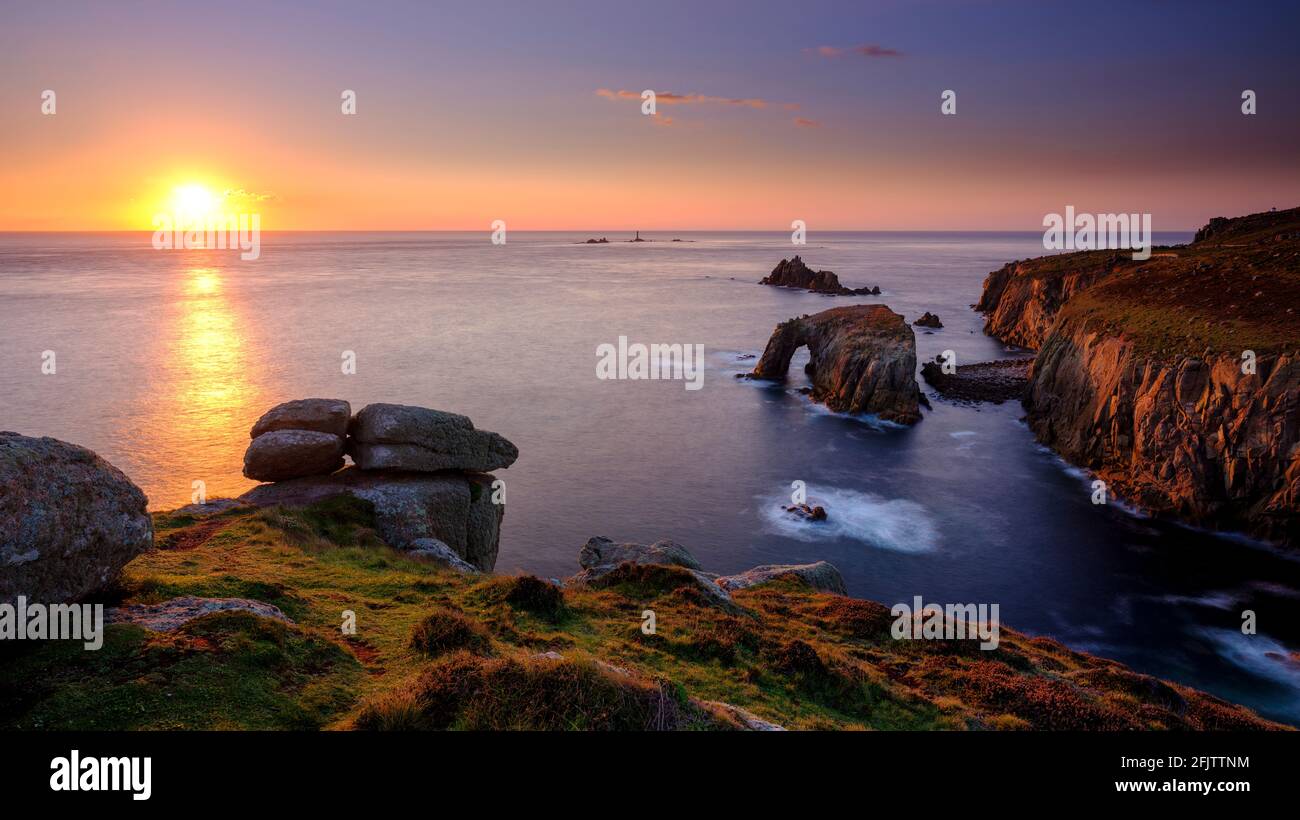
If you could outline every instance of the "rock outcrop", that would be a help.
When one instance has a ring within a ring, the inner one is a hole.
[[[462,571],[491,571],[495,564],[505,504],[494,502],[494,477],[486,472],[507,467],[519,457],[517,447],[496,433],[475,429],[469,417],[428,408],[384,403],[369,404],[352,417],[347,401],[307,398],[282,404],[265,413],[252,430],[253,439],[245,456],[245,476],[270,482],[245,493],[236,502],[258,506],[303,506],[341,495],[350,495],[373,504],[377,532],[391,546]],[[341,470],[345,451],[355,462],[354,466]]]
[[[797,565],[764,565],[754,568],[743,573],[716,578],[716,583],[729,592],[790,576],[797,577],[813,590],[841,595],[847,595],[846,587],[842,576],[836,567],[824,560],[809,564]]]
[[[1145,262],[1103,251],[1066,254],[1009,265],[989,276],[978,308],[990,314],[986,330],[1016,344],[1039,348],[1025,397],[1029,425],[1041,440],[1072,462],[1091,469],[1123,498],[1152,513],[1211,528],[1237,530],[1286,545],[1300,544],[1300,285],[1300,209],[1211,221],[1190,245],[1159,252]]]
[[[997,404],[1023,398],[1028,385],[1028,373],[1033,363],[1033,359],[1009,359],[955,366],[955,372],[944,373],[942,357],[936,357],[936,361],[923,363],[921,371],[923,379],[943,397],[958,402],[972,403],[987,402]]]
[[[940,329],[944,327],[940,319],[936,314],[926,311],[923,315],[913,322],[914,325],[924,327],[935,329]]]
[[[880,287],[851,289],[841,285],[836,274],[827,270],[813,271],[796,255],[791,260],[782,259],[769,275],[761,280],[758,284],[792,288],[805,289],[817,293],[846,296],[851,295],[880,295]]]
[[[687,548],[671,540],[662,540],[649,545],[634,543],[617,543],[606,537],[592,537],[579,551],[580,572],[568,580],[568,584],[600,586],[602,579],[616,578],[615,572],[628,565],[675,567],[693,576],[696,587],[712,599],[731,605],[730,592],[788,577],[798,578],[812,590],[840,595],[847,594],[842,576],[834,566],[825,561],[796,565],[763,565],[738,574],[723,576],[703,571],[699,562]]]
[[[828,310],[814,315],[789,320],[777,326],[751,377],[778,380],[786,375],[790,361],[797,348],[807,345],[810,355],[808,370],[813,380],[811,398],[838,412],[873,414],[884,420],[909,425],[920,420],[920,391],[915,379],[916,359],[914,334],[903,317],[883,305],[856,305]]]
[[[33,602],[46,604],[70,602],[83,598],[112,582],[126,563],[153,545],[153,523],[146,511],[147,497],[126,476],[92,451],[51,438],[35,438],[0,431],[0,603],[13,603],[20,595]]]
[[[331,473],[342,468],[346,433],[351,413],[348,401],[312,398],[285,402],[274,407],[259,418],[250,431],[251,442],[245,453],[243,474],[248,478],[260,481],[277,481]]]
[[[278,607],[255,600],[239,598],[206,598],[190,596],[183,596],[158,604],[143,604],[111,608],[105,612],[106,623],[131,623],[156,632],[173,632],[196,618],[218,612],[245,611],[261,617],[271,618],[286,623],[293,623]]]
[[[304,506],[341,495],[350,495],[369,502],[374,506],[375,527],[386,543],[398,549],[417,551],[429,547],[422,539],[435,539],[447,545],[461,558],[479,570],[489,571],[495,566],[505,505],[492,502],[491,476],[450,473],[431,474],[363,471],[353,466],[332,475],[308,477],[258,486],[241,496],[240,501],[257,506]]]
[[[359,411],[350,424],[347,452],[362,470],[387,469],[426,471],[457,470],[483,472],[509,467],[518,457],[518,448],[499,434],[475,429],[470,419],[462,415],[420,407],[381,403],[369,405]]]
[[[409,551],[411,556],[437,564],[449,569],[468,574],[476,574],[481,570],[466,561],[447,544],[435,538],[421,538],[410,542]]]

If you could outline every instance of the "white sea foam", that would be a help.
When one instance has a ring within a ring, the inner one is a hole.
[[[759,498],[759,510],[767,530],[788,537],[807,542],[849,538],[876,548],[915,553],[932,551],[937,548],[939,539],[937,527],[931,514],[921,504],[905,499],[888,499],[872,494],[840,489],[809,487],[807,503],[811,506],[823,506],[827,512],[827,520],[815,522],[805,520],[785,511],[784,507],[790,505],[790,497],[785,493]]]
[[[1254,675],[1288,686],[1300,699],[1300,663],[1293,659],[1293,650],[1273,639],[1262,634],[1246,635],[1235,629],[1206,628],[1200,631],[1211,641],[1219,655],[1238,667]]]

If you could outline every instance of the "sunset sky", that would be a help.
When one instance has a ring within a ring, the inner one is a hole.
[[[185,185],[219,198],[213,208],[261,214],[263,229],[486,229],[497,218],[514,230],[788,229],[792,219],[804,219],[812,230],[1038,230],[1048,211],[1151,212],[1156,231],[1196,228],[1210,217],[1300,205],[1300,48],[1300,3],[829,2],[475,3],[20,3],[0,2],[0,230],[145,230]],[[642,116],[638,94],[647,88],[660,94],[658,117]],[[1242,89],[1258,93],[1258,115],[1240,114]],[[940,94],[957,91],[957,116],[940,115]],[[357,91],[357,115],[340,113],[342,90]],[[40,113],[45,88],[57,93],[57,114]]]

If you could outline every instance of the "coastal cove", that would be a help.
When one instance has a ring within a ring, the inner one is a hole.
[[[633,245],[617,232],[511,234],[508,245],[494,247],[483,234],[266,234],[256,263],[229,252],[154,253],[147,234],[0,235],[0,409],[4,430],[74,442],[99,453],[143,488],[154,511],[187,505],[199,480],[209,497],[240,494],[254,485],[239,474],[250,425],[268,406],[300,396],[336,396],[358,407],[382,400],[461,412],[519,445],[519,460],[503,475],[509,495],[495,571],[571,575],[575,550],[594,535],[647,543],[671,537],[720,574],[763,565],[829,561],[841,571],[849,594],[886,604],[914,600],[997,604],[1007,624],[1252,707],[1265,717],[1300,725],[1300,667],[1287,657],[1300,646],[1300,563],[1270,546],[1135,516],[1121,504],[1093,505],[1088,477],[1036,442],[1018,402],[970,407],[935,398],[912,427],[831,412],[804,396],[806,351],[796,352],[784,383],[743,380],[779,322],[835,307],[884,303],[910,324],[928,310],[942,317],[942,329],[915,328],[918,365],[951,348],[963,365],[1021,355],[982,333],[984,317],[972,310],[986,276],[1012,260],[1042,255],[1042,234],[870,233],[819,234],[792,251],[787,234],[666,234]],[[703,345],[704,374],[698,391],[677,381],[598,379],[598,349],[623,337],[636,344]],[[813,269],[834,271],[846,288],[880,287],[881,295],[825,296],[757,285],[776,263],[798,252]],[[784,513],[794,481],[806,482],[809,503],[826,507],[828,521],[810,524]],[[1261,635],[1247,642],[1238,630],[1242,609],[1256,611]],[[57,351],[57,374],[40,371],[44,350]],[[1155,235],[1156,244],[1187,242],[1191,235]],[[345,353],[355,354],[355,375],[339,371]],[[608,244],[580,244],[591,235],[610,236]]]

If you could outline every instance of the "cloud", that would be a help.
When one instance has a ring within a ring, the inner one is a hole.
[[[737,98],[691,93],[684,94],[665,91],[655,91],[656,106],[711,106],[744,108],[756,110],[762,110],[770,108],[793,112],[800,111],[800,103],[779,103],[760,98]],[[594,92],[597,96],[613,101],[630,101],[639,103],[643,101],[642,93],[625,89],[614,90],[606,88],[599,88]],[[655,124],[663,126],[672,126],[676,124],[673,118],[657,111],[651,119]],[[792,122],[802,127],[820,127],[822,123],[797,116]]]
[[[873,44],[864,44],[850,47],[822,46],[803,50],[807,52],[826,58],[837,58],[849,55],[855,55],[869,58],[892,57],[900,57],[904,56],[902,51]]]
[[[714,105],[763,109],[776,104],[760,98],[733,98],[700,94],[696,93],[680,94],[664,91],[655,91],[656,103],[660,105]],[[612,100],[642,100],[641,93],[621,89],[617,91],[602,88],[594,92],[599,96]],[[781,104],[788,109],[792,105],[797,108],[797,104]]]

